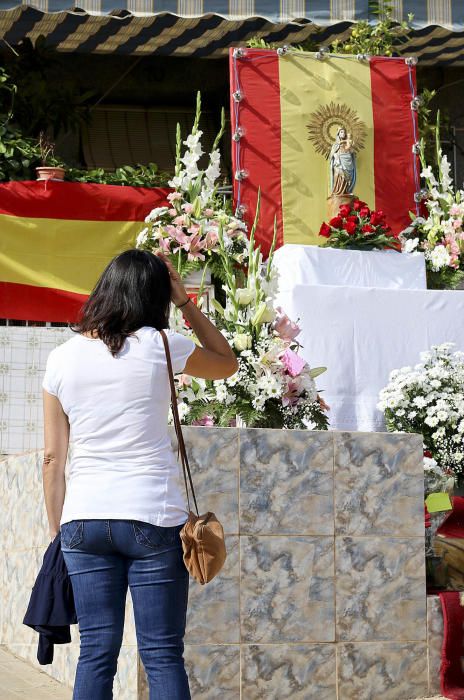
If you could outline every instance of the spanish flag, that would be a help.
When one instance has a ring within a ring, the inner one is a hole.
[[[383,210],[394,232],[400,232],[409,222],[409,210],[416,211],[415,192],[420,188],[418,160],[415,150],[418,139],[415,68],[412,61],[402,58],[362,57],[280,50],[232,49],[230,55],[231,95],[231,121],[233,141],[234,195],[236,203],[245,206],[245,218],[251,223],[255,212],[258,189],[261,188],[261,212],[256,238],[266,252],[273,237],[274,216],[277,220],[278,246],[286,243],[319,244],[318,231],[329,215],[330,197],[335,194],[353,193],[373,208]]]
[[[75,322],[79,311],[110,259],[119,253],[134,246],[137,235],[142,230],[145,217],[153,208],[164,204],[169,190],[51,181],[29,181],[25,182],[11,182],[0,185],[0,318],[38,321]]]

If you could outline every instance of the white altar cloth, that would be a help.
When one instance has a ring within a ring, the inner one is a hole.
[[[423,254],[401,254],[395,251],[371,251],[343,250],[304,245],[286,244],[277,250],[274,255],[274,264],[280,273],[282,291],[296,284],[391,288],[398,289],[426,289],[426,281],[425,262]]]
[[[324,390],[322,396],[330,406],[330,428],[335,430],[384,431],[383,415],[376,407],[379,391],[387,384],[390,370],[420,362],[419,353],[434,344],[455,341],[458,350],[464,351],[464,291],[442,291],[400,290],[351,287],[297,285],[279,293],[277,301],[293,321],[298,321],[302,331],[297,339],[304,346],[301,353],[311,366],[326,366],[328,371],[316,379],[318,388]]]

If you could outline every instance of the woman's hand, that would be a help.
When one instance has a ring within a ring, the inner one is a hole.
[[[160,251],[156,251],[154,254],[163,260],[168,269],[171,283],[171,299],[174,304],[178,306],[189,300],[189,297],[186,291],[180,275],[166,256]]]
[[[323,411],[329,411],[330,409],[330,407],[318,393],[317,398],[317,400],[320,406]]]

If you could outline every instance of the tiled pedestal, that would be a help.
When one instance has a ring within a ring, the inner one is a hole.
[[[423,474],[420,437],[411,435],[355,434],[269,430],[188,428],[185,433],[201,510],[213,509],[226,527],[229,556],[225,569],[215,581],[203,588],[191,581],[185,656],[194,700],[374,700],[404,700],[427,694],[426,613],[423,526]],[[148,699],[145,674],[140,668],[139,700]]]

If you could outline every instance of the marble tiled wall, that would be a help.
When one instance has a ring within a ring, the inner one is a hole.
[[[444,635],[444,622],[442,608],[440,598],[436,595],[431,595],[427,597],[427,630],[428,652],[429,693],[431,695],[440,694],[441,690],[440,685],[440,678],[441,658]]]
[[[43,555],[49,543],[47,519],[42,493],[42,450],[19,455],[12,455],[0,461],[0,554],[1,586],[0,609],[0,644],[6,645],[10,650],[63,683],[72,687],[79,650],[79,635],[77,625],[71,626],[72,643],[56,646],[52,665],[40,666],[36,660],[38,633],[22,624],[29,600],[32,587],[42,562]],[[130,594],[127,598],[125,630],[114,687],[114,700],[134,700],[137,696],[137,652]]]
[[[420,436],[223,428],[188,428],[184,431],[201,510],[214,510],[224,525],[229,555],[222,573],[204,588],[191,581],[185,656],[194,700],[402,700],[426,695],[428,688],[425,577],[423,529],[423,475]],[[31,587],[47,542],[46,521],[41,492],[41,452],[10,457],[0,465],[2,502],[0,536],[3,575],[1,641],[27,660],[35,658],[36,634],[21,625]],[[138,693],[136,645],[129,596],[124,643],[119,662],[115,696],[116,700],[148,699],[145,675],[139,662]],[[77,630],[73,644],[56,648],[56,662],[44,670],[71,685],[77,656]]]
[[[403,700],[428,694],[426,612],[423,524],[423,474],[420,437],[403,435],[236,429],[187,428],[185,432],[201,510],[213,509],[226,527],[229,558],[222,574],[204,588],[191,582],[185,654],[194,700]],[[140,668],[139,700],[148,699],[145,674]]]

